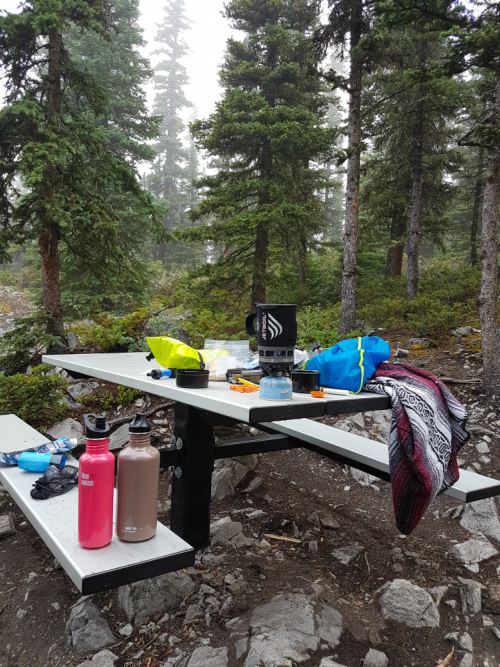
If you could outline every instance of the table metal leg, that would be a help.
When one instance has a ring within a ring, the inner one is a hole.
[[[174,434],[176,438],[176,447],[179,451],[179,460],[174,472],[172,486],[171,529],[197,550],[210,544],[210,525],[211,479],[214,462],[214,441],[213,426],[207,422],[202,411],[184,404],[175,403]]]

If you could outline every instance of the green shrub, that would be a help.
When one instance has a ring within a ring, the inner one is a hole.
[[[133,349],[142,338],[145,324],[153,313],[148,309],[142,309],[120,318],[105,314],[97,315],[93,321],[83,321],[72,324],[70,328],[79,338],[82,344],[91,348],[108,352],[127,351]]]
[[[106,411],[119,405],[127,405],[131,403],[141,395],[141,391],[128,387],[118,385],[109,391],[99,394],[87,394],[79,397],[78,401],[87,407]]]
[[[46,321],[45,315],[39,313],[15,320],[13,329],[0,337],[0,372],[10,375],[24,371],[31,365],[40,361],[41,356],[49,345],[56,343],[59,339],[45,333]]]
[[[68,412],[68,406],[64,399],[65,395],[66,382],[55,373],[51,367],[44,364],[36,367],[30,375],[19,374],[7,375],[0,373],[0,414],[12,413],[35,427],[46,427],[66,417]]]

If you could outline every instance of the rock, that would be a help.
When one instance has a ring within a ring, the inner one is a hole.
[[[490,498],[481,500],[466,504],[459,524],[474,535],[480,533],[488,537],[500,542],[500,524],[494,499]]]
[[[74,400],[78,402],[78,399],[91,393],[100,385],[96,382],[91,380],[85,380],[72,383],[67,387],[67,392]]]
[[[495,626],[491,626],[491,630],[495,637],[500,641],[500,630]]]
[[[319,667],[345,667],[345,665],[342,665],[334,660],[333,658],[329,657],[324,657],[321,661]]]
[[[47,431],[48,435],[55,439],[62,438],[77,438],[77,445],[83,445],[85,442],[83,425],[75,419],[68,418],[54,425]]]
[[[187,607],[185,617],[183,622],[185,625],[191,623],[203,616],[203,611],[201,607],[197,604],[192,604]]]
[[[332,550],[332,556],[337,560],[343,564],[347,565],[357,558],[359,555],[365,548],[364,546],[357,542],[356,542],[349,545]]]
[[[81,347],[81,343],[77,335],[73,332],[68,332],[66,335],[66,339],[69,351],[72,352],[76,350],[77,348]]]
[[[408,357],[410,353],[409,350],[408,350],[401,348],[397,348],[395,354],[394,353],[394,358],[398,359],[399,358],[403,358]]]
[[[109,448],[111,451],[123,448],[129,441],[129,427],[128,423],[125,423],[112,432],[109,439],[110,441]]]
[[[447,592],[449,587],[446,585],[442,586],[439,586],[428,589],[428,591],[432,597],[436,605],[439,606],[444,596]]]
[[[23,609],[18,609],[16,613],[16,618],[19,620],[23,620],[27,613],[27,610]]]
[[[473,642],[472,638],[470,634],[466,632],[465,632],[459,637],[458,642],[459,646],[463,649],[471,653],[473,652]]]
[[[87,660],[79,665],[77,667],[114,667],[115,663],[118,659],[118,657],[108,649],[103,649],[105,650],[100,651],[93,656],[92,660]]]
[[[133,626],[129,623],[120,628],[119,633],[121,636],[128,637],[133,633]]]
[[[242,524],[239,522],[234,522],[228,517],[224,517],[212,523],[210,527],[211,543],[214,545],[221,544],[223,545],[228,544],[239,545],[239,536],[242,535]]]
[[[15,530],[14,522],[11,515],[8,514],[0,516],[0,539],[14,534],[16,533],[16,528]]]
[[[439,627],[440,621],[439,611],[430,594],[425,590],[405,579],[394,579],[385,589],[380,599],[381,612],[384,620],[391,620],[414,628],[425,627]]]
[[[117,641],[111,630],[106,620],[101,616],[97,607],[88,597],[82,597],[71,608],[65,630],[68,645],[78,652],[84,653],[97,651]]]
[[[232,637],[238,641],[238,653],[243,659],[243,667],[254,667],[258,665],[270,667],[279,665],[283,667],[307,661],[321,647],[335,649],[339,643],[342,630],[342,617],[338,611],[328,606],[314,595],[306,595],[302,593],[281,593],[255,608],[250,612],[248,621],[243,618],[237,618],[227,623],[227,628],[234,633]]]
[[[472,334],[475,330],[470,326],[461,326],[451,331],[452,335],[459,339],[460,340],[463,336],[467,336]]]
[[[487,443],[483,441],[481,441],[476,444],[476,450],[481,454],[487,454],[491,451]],[[479,502],[481,501],[476,501]]]
[[[212,475],[212,498],[220,500],[230,495],[234,494],[236,488],[244,479],[248,474],[256,468],[258,460],[257,455],[249,455],[231,459],[220,459],[216,461],[214,471]]]
[[[465,653],[462,658],[460,662],[458,663],[458,667],[473,667],[473,658],[472,654],[468,653]]]
[[[360,485],[365,486],[369,486],[379,479],[365,472],[352,467],[350,467],[350,474]]]
[[[178,604],[192,593],[195,587],[195,583],[189,575],[181,570],[150,579],[125,585],[118,589],[118,604],[124,612],[128,621],[137,625],[156,615],[162,615],[167,611],[175,608]]]
[[[208,646],[204,646],[196,649],[192,654],[186,667],[227,667],[228,665],[227,647],[215,648]]]
[[[315,540],[308,542],[308,548],[309,552],[313,554],[317,554],[318,552],[318,542]]]
[[[321,514],[319,517],[319,521],[322,527],[328,530],[334,530],[339,528],[339,524],[338,521],[329,515],[325,514]]]
[[[243,493],[252,493],[259,489],[263,484],[263,478],[259,476],[254,476],[249,482],[242,490]]]
[[[462,611],[463,615],[474,615],[480,612],[482,607],[482,601],[481,603],[483,585],[473,580],[469,579],[459,578],[460,587],[459,588],[459,592],[461,601]]]
[[[363,663],[363,667],[387,667],[389,662],[388,658],[386,654],[380,651],[370,648],[364,659]]]
[[[484,536],[478,536],[463,543],[453,545],[449,552],[459,561],[463,563],[466,568],[475,573],[479,572],[479,563],[489,559],[498,554],[498,552]]]

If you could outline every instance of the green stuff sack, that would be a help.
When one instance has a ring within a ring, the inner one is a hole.
[[[146,341],[154,357],[159,364],[165,368],[176,369],[199,369],[204,366],[204,361],[199,351],[184,343],[176,339],[168,337],[147,337]]]

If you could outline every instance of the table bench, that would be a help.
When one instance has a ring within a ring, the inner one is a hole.
[[[195,553],[193,547],[161,523],[157,523],[157,534],[148,541],[137,543],[122,542],[114,535],[111,544],[100,549],[91,550],[81,548],[77,541],[77,515],[78,491],[74,489],[62,495],[43,500],[33,500],[30,495],[30,489],[41,473],[31,473],[18,468],[0,464],[0,481],[6,489],[78,589],[84,595],[93,593],[194,565]],[[19,444],[19,449],[35,447],[47,442],[47,438],[14,415],[2,415],[0,419],[0,436],[2,441]],[[78,465],[76,460],[69,457],[71,465]]]
[[[389,464],[389,451],[386,444],[308,419],[296,419],[262,424],[261,428],[270,433],[282,434],[297,442],[297,446],[302,446],[337,461],[358,469],[383,480],[390,481]],[[444,493],[449,496],[466,503],[500,495],[500,481],[471,471],[460,469],[460,476],[458,481]]]

